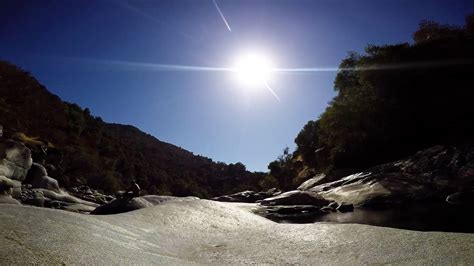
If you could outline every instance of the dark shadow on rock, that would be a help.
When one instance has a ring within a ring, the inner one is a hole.
[[[225,195],[212,198],[211,200],[219,201],[224,202],[237,202],[254,203],[270,197],[276,196],[282,193],[282,191],[276,188],[272,188],[265,191],[257,192],[248,190],[228,195]]]
[[[274,197],[264,199],[260,204],[263,205],[310,205],[320,207],[327,206],[330,202],[322,197],[315,193],[297,190],[289,191],[281,194]]]
[[[100,206],[93,210],[90,214],[100,214],[98,215],[107,214],[114,214],[127,212],[144,208],[155,206],[163,203],[167,201],[174,200],[180,201],[195,200],[199,198],[193,197],[179,197],[167,196],[149,195],[145,195],[145,196],[129,198],[122,198],[113,200],[110,202]]]
[[[60,193],[59,185],[57,180],[51,177],[49,177],[45,167],[40,164],[36,163],[33,163],[30,169],[27,174],[25,179],[23,183],[32,185],[32,188],[41,188],[54,191],[55,192]]]

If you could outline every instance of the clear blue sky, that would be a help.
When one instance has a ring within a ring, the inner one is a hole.
[[[230,163],[241,161],[251,170],[267,171],[267,164],[281,154],[284,147],[294,148],[294,138],[308,120],[316,119],[334,95],[333,86],[334,72],[279,74],[272,78],[270,85],[282,99],[279,103],[265,88],[251,94],[227,72],[199,71],[165,71],[138,64],[119,63],[111,61],[217,67],[230,67],[239,51],[254,49],[263,51],[271,57],[277,67],[291,68],[310,67],[336,67],[349,51],[362,51],[367,44],[386,44],[411,41],[411,34],[423,18],[451,24],[463,24],[465,14],[474,13],[474,1],[450,1],[376,0],[372,1],[336,0],[261,0],[216,0],[233,31],[228,30],[211,0],[129,0],[101,0],[91,1],[69,0],[47,1],[0,0],[0,58],[14,63],[30,71],[51,91],[63,99],[91,109],[92,113],[110,122],[134,125],[157,138],[219,161]]]

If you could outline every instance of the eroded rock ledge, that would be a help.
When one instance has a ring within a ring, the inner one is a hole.
[[[404,159],[376,166],[366,170],[336,179],[330,176],[319,174],[300,185],[297,190],[287,192],[261,200],[259,207],[255,212],[267,217],[273,217],[278,216],[282,217],[299,215],[303,216],[311,214],[316,215],[337,211],[342,212],[352,211],[354,207],[367,208],[387,208],[398,207],[403,205],[424,202],[444,203],[457,204],[468,206],[474,205],[474,144],[470,143],[462,146],[435,146],[421,151]],[[230,196],[217,197],[216,200],[225,199]]]

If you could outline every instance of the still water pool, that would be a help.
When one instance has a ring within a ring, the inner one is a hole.
[[[341,213],[339,212],[332,212],[327,214],[313,213],[315,214],[308,213],[301,215],[292,215],[277,217],[266,217],[276,222],[283,223],[316,223],[321,222],[344,223],[354,223],[405,229],[421,231],[432,231],[463,232],[474,233],[474,206],[460,206],[445,204],[419,203],[421,204],[411,205],[388,209],[367,209],[357,208],[352,212]]]

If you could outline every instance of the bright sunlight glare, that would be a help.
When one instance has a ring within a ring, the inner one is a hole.
[[[262,54],[254,53],[250,53],[239,56],[237,59],[236,63],[233,69],[236,74],[237,79],[244,85],[254,87],[261,86],[265,86],[270,78],[273,70],[273,67],[269,59]]]

